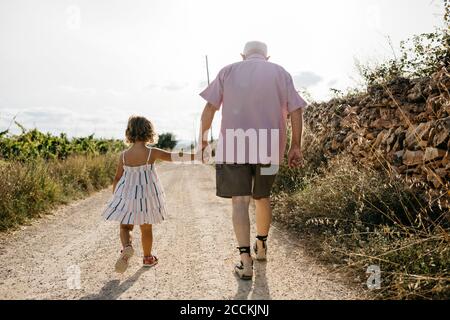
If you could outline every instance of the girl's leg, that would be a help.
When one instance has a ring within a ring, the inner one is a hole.
[[[119,258],[116,262],[115,267],[116,272],[121,273],[125,272],[129,265],[129,259],[134,255],[134,250],[132,247],[132,241],[131,232],[133,229],[133,225],[128,225],[120,224],[120,239],[124,250],[121,250],[121,254]]]
[[[126,246],[132,245],[132,238],[131,231],[132,231],[134,226],[132,225],[121,224],[120,227],[120,238],[123,248],[128,247]]]
[[[144,256],[144,257],[148,257],[151,256],[152,248],[153,235],[152,234],[152,225],[150,224],[145,224],[140,226],[141,230],[142,245]]]

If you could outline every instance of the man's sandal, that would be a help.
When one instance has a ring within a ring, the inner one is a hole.
[[[236,274],[238,275],[240,279],[245,280],[252,280],[253,274],[253,261],[249,264],[244,264],[241,259],[239,264],[236,265],[234,269]],[[244,254],[248,254],[251,258],[251,254],[250,247],[238,247],[238,249],[241,255]]]
[[[253,248],[256,256],[256,260],[260,261],[264,261],[267,260],[267,245],[266,243],[268,236],[256,236],[257,240],[256,240]],[[262,243],[262,247],[258,246],[258,241],[259,239]]]
[[[134,255],[134,251],[133,246],[129,245],[127,246],[121,250],[121,254],[115,265],[115,271],[118,273],[123,273],[127,270],[129,263],[130,258]]]

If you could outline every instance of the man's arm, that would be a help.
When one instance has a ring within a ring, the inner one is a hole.
[[[199,141],[201,142],[201,150],[204,150],[208,145],[208,133],[210,129],[217,109],[215,106],[208,102],[205,107],[203,111],[201,116],[200,137]]]
[[[291,143],[290,150],[288,156],[288,164],[291,168],[295,167],[299,167],[303,166],[302,144],[303,128],[303,107],[290,113],[292,130],[291,137]]]

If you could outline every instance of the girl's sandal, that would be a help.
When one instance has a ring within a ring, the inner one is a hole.
[[[158,259],[157,257],[152,255],[153,256],[144,257],[143,260],[143,267],[149,268],[154,266],[158,263]]]
[[[236,265],[234,269],[235,273],[239,276],[240,279],[245,280],[252,280],[253,274],[253,260],[251,264],[244,264],[241,259],[239,264]],[[251,256],[250,247],[238,247],[240,254],[249,254],[251,258]]]
[[[121,254],[115,265],[115,271],[118,273],[124,273],[128,267],[130,258],[134,255],[134,250],[132,246],[128,244],[122,251],[121,249]]]

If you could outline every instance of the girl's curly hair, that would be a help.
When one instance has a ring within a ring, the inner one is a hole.
[[[125,134],[127,142],[134,143],[140,141],[147,142],[152,144],[157,142],[157,136],[153,125],[151,121],[144,117],[140,116],[131,116],[128,121],[127,128]]]

